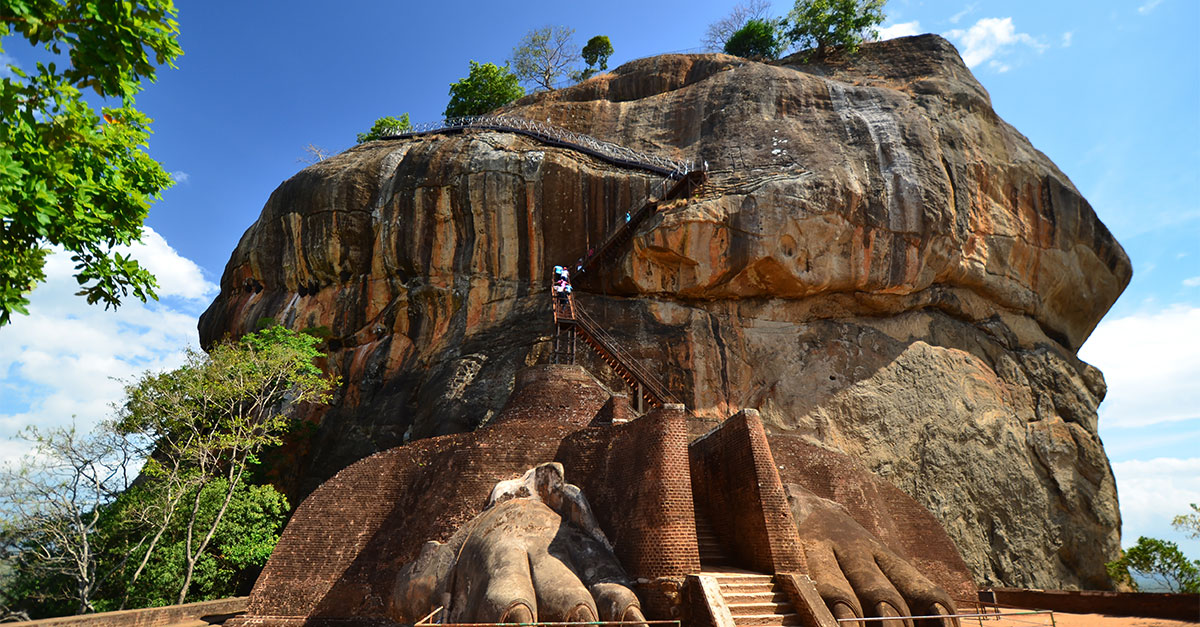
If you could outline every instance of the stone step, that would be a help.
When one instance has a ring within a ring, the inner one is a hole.
[[[719,588],[722,595],[737,594],[762,594],[771,595],[774,591],[774,585],[769,582],[764,583],[741,583],[731,584],[719,583]]]
[[[735,617],[741,615],[755,615],[784,614],[792,612],[792,606],[786,599],[780,602],[750,602],[732,603],[727,596],[725,598],[730,611]]]
[[[722,596],[728,604],[738,604],[767,602],[774,603],[785,603],[790,601],[785,593],[776,589],[773,593],[751,593],[747,594],[731,593],[722,592]]]
[[[800,615],[796,613],[789,613],[787,614],[738,615],[734,615],[734,623],[740,627],[777,627],[798,625],[802,625],[802,621]]]
[[[769,575],[752,573],[732,572],[716,572],[711,574],[717,579],[718,583],[724,584],[749,583],[773,583],[773,577]]]

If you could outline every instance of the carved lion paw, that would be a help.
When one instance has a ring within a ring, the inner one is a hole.
[[[562,466],[555,463],[538,466],[519,479],[498,483],[483,512],[459,529],[447,543],[428,542],[417,560],[405,566],[397,580],[393,596],[393,613],[397,619],[410,623],[439,605],[446,607],[449,622],[498,622],[502,623],[620,621],[645,620],[627,578],[578,488],[564,481]]]
[[[954,603],[947,593],[924,576],[906,560],[889,549],[853,519],[841,505],[818,496],[795,484],[786,484],[785,489],[804,549],[810,576],[823,600],[837,619],[870,617],[947,616],[956,613]],[[957,618],[929,619],[917,623],[941,627],[958,626]],[[865,623],[887,627],[914,627],[911,620],[890,621]],[[854,622],[844,622],[843,626],[859,624]]]

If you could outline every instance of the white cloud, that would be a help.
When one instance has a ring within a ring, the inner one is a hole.
[[[957,24],[962,18],[976,10],[978,3],[973,3],[968,5],[963,9],[949,18],[949,21],[954,24]]]
[[[0,329],[0,443],[27,425],[66,426],[76,415],[79,428],[86,429],[110,414],[110,405],[123,397],[122,379],[130,379],[145,370],[162,370],[180,365],[185,348],[197,345],[197,316],[217,287],[204,279],[199,266],[175,252],[159,234],[147,228],[141,243],[127,249],[159,279],[159,294],[167,300],[145,304],[128,297],[116,311],[88,305],[82,297],[73,295],[78,289],[69,255],[58,251],[49,257],[46,267],[47,281],[33,290],[28,316],[14,315],[11,324]],[[0,461],[17,456],[23,447],[11,441],[0,445]]]
[[[1200,418],[1200,351],[1200,307],[1174,305],[1164,309],[1149,313],[1140,313],[1101,322],[1079,352],[1079,357],[1103,371],[1108,387],[1108,393],[1099,410],[1102,423],[1115,427],[1135,427]]]
[[[1187,287],[1196,287],[1200,286],[1200,275],[1195,277],[1191,277],[1183,280],[1182,284]]]
[[[916,35],[920,33],[920,26],[918,21],[914,21],[895,24],[878,29],[878,41]]]
[[[1064,32],[1061,38],[1061,46],[1064,48],[1070,47],[1072,45],[1073,35],[1073,31]]]
[[[1047,46],[1028,34],[1016,32],[1010,16],[1005,18],[981,18],[967,30],[955,29],[948,32],[947,36],[951,39],[957,40],[961,48],[962,57],[967,66],[973,68],[997,55],[1005,53],[1017,45],[1027,46],[1040,53],[1045,50]]]
[[[1156,8],[1160,3],[1161,5],[1162,0],[1149,0],[1139,7],[1138,6],[1137,13],[1144,15],[1148,14]]]
[[[169,175],[175,183],[180,184],[185,184],[189,182],[190,176],[187,172],[183,171],[172,171]]]
[[[1000,73],[1004,73],[1010,70],[1011,66],[998,61],[994,59],[988,61],[988,67]]]
[[[206,299],[217,293],[218,287],[204,277],[202,269],[193,261],[178,254],[160,234],[148,227],[144,227],[141,241],[131,246],[122,246],[115,249],[125,254],[130,254],[156,277],[159,286],[156,291],[160,297],[178,296],[187,299]]]
[[[1122,544],[1127,547],[1137,542],[1138,536],[1158,537],[1179,542],[1185,554],[1194,553],[1184,546],[1186,539],[1170,528],[1170,521],[1176,515],[1186,513],[1189,503],[1200,503],[1200,458],[1157,458],[1149,460],[1135,460],[1113,463],[1112,468],[1117,482],[1122,522]]]

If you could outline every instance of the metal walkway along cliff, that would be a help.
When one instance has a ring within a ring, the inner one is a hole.
[[[631,355],[599,324],[578,306],[571,291],[563,293],[556,290],[552,296],[555,331],[552,362],[575,364],[577,339],[581,339],[625,381],[634,393],[636,411],[643,413],[650,407],[660,407],[665,404],[678,402],[663,384]],[[585,273],[603,263],[615,259],[624,246],[631,240],[641,224],[657,212],[660,204],[677,198],[691,196],[707,179],[707,170],[676,170],[651,190],[646,197],[625,213],[625,217],[597,248],[590,250],[576,262],[574,268],[577,273]]]
[[[617,166],[645,170],[665,177],[625,213],[624,218],[600,245],[581,256],[571,269],[583,273],[613,259],[645,220],[656,213],[661,203],[692,195],[707,179],[707,164],[698,170],[692,161],[671,159],[638,151],[548,124],[513,116],[484,115],[447,118],[443,120],[383,130],[381,139],[401,139],[430,134],[460,133],[472,130],[508,132],[530,137],[543,143],[584,153]],[[649,408],[678,402],[661,382],[648,371],[576,303],[569,292],[552,296],[555,328],[552,362],[575,364],[576,339],[581,339],[628,384],[635,394],[635,409],[642,414]]]
[[[696,169],[692,162],[672,159],[640,152],[586,135],[570,131],[550,124],[513,116],[492,115],[452,117],[437,121],[421,123],[404,128],[398,127],[382,130],[381,139],[400,139],[429,134],[442,134],[459,133],[470,130],[488,130],[513,133],[527,136],[547,144],[567,148],[593,156],[619,166],[641,169],[677,179]]]

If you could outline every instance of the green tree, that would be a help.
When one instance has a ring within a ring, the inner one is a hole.
[[[125,564],[124,560],[106,564],[97,559],[105,544],[103,515],[107,507],[130,485],[135,464],[148,451],[147,441],[120,436],[109,422],[90,433],[80,433],[74,428],[27,429],[19,435],[32,448],[19,465],[9,465],[0,470],[0,537],[14,582],[4,586],[7,606],[15,606],[21,602],[60,614],[94,612],[97,590]]]
[[[777,22],[767,20],[751,19],[740,29],[731,36],[724,47],[724,53],[756,60],[772,60],[778,57],[783,50],[785,45]]]
[[[546,27],[529,31],[513,50],[510,62],[517,77],[534,88],[534,89],[554,90],[561,79],[571,74],[571,69],[581,60],[574,41],[574,29],[561,26]]]
[[[243,481],[236,486],[207,550],[197,559],[189,597],[190,601],[208,600],[244,594],[254,582],[278,540],[287,518],[289,506],[285,497],[270,485],[253,485]],[[144,545],[138,549],[134,559],[148,557],[147,565],[139,582],[131,581],[129,568],[123,571],[124,579],[114,579],[103,591],[96,607],[103,610],[176,604],[186,573],[186,526],[192,494],[180,504],[162,543],[152,552],[146,552]],[[197,523],[202,526],[212,525],[219,513],[229,487],[223,477],[197,488],[201,505]],[[139,512],[147,507],[146,501],[158,498],[152,491],[143,489],[129,492],[106,518],[115,527],[132,511]],[[122,557],[105,552],[100,561],[117,561]],[[108,544],[118,547],[129,542],[115,541]]]
[[[787,19],[789,26],[788,37],[791,42],[797,42],[804,48],[814,49],[817,59],[824,59],[831,49],[837,48],[850,53],[856,52],[863,40],[874,38],[878,33],[873,28],[884,21],[883,7],[887,0],[797,0]]]
[[[116,418],[86,437],[69,430],[28,432],[37,449],[23,464],[0,472],[0,560],[8,559],[17,581],[0,601],[12,608],[14,596],[43,612],[83,612],[124,607],[125,603],[184,603],[193,589],[200,595],[223,594],[238,581],[237,571],[262,565],[287,506],[278,494],[247,482],[262,450],[280,443],[285,432],[294,425],[289,411],[298,404],[325,401],[334,382],[324,378],[314,362],[320,355],[315,337],[272,326],[234,341],[220,343],[207,354],[189,351],[183,366],[167,373],[148,373],[126,386],[126,399]],[[140,462],[141,470],[135,486],[130,475]]]
[[[126,389],[127,401],[116,424],[124,433],[143,434],[155,442],[155,450],[142,472],[163,487],[161,491],[184,505],[185,537],[183,541],[184,571],[176,602],[185,602],[198,563],[209,546],[247,469],[257,463],[257,456],[266,447],[278,445],[293,422],[287,410],[300,403],[326,402],[332,385],[313,362],[322,354],[316,349],[319,339],[272,325],[237,341],[221,343],[206,354],[189,350],[184,366],[163,374],[147,374]],[[192,489],[219,479],[225,481],[224,499],[210,522],[204,518],[203,490]],[[177,505],[168,503],[159,519],[159,538],[174,516]]]
[[[447,118],[485,114],[524,95],[524,90],[519,83],[518,77],[510,71],[508,65],[499,67],[491,63],[480,64],[472,60],[468,76],[450,85],[450,99],[444,113]]]
[[[4,38],[15,33],[34,46],[45,47],[57,60],[26,70],[10,63],[0,83],[0,248],[0,327],[10,322],[12,312],[27,313],[28,293],[45,278],[44,265],[52,247],[60,247],[71,255],[80,291],[88,303],[116,307],[129,294],[139,299],[154,298],[155,278],[133,259],[112,249],[140,240],[150,202],[172,183],[164,168],[145,153],[151,121],[133,105],[142,83],[155,81],[157,65],[173,66],[182,51],[177,42],[176,10],[171,0],[29,0],[4,2],[0,9],[0,53]],[[113,103],[97,112],[84,98],[85,89]]]
[[[749,21],[753,19],[766,21],[770,19],[768,12],[772,6],[768,0],[746,0],[735,5],[729,15],[709,25],[705,35],[702,39],[704,47],[712,51],[723,51],[728,40]]]
[[[1172,525],[1176,530],[1186,534],[1190,539],[1200,539],[1200,505],[1194,504],[1190,504],[1191,512],[1175,516],[1172,521]]]
[[[582,50],[582,58],[588,66],[575,77],[579,80],[586,80],[598,72],[607,69],[608,58],[613,54],[614,50],[608,37],[601,34],[590,39]]]
[[[1125,551],[1120,559],[1106,564],[1109,575],[1117,582],[1127,584],[1135,590],[1139,588],[1134,574],[1154,581],[1156,585],[1173,592],[1200,592],[1200,560],[1189,561],[1174,542],[1144,537],[1139,537],[1137,544]]]
[[[408,114],[404,113],[399,118],[388,116],[377,119],[369,130],[365,133],[357,133],[356,138],[358,143],[363,143],[380,139],[385,136],[389,135],[402,133],[408,131],[411,127]]]

